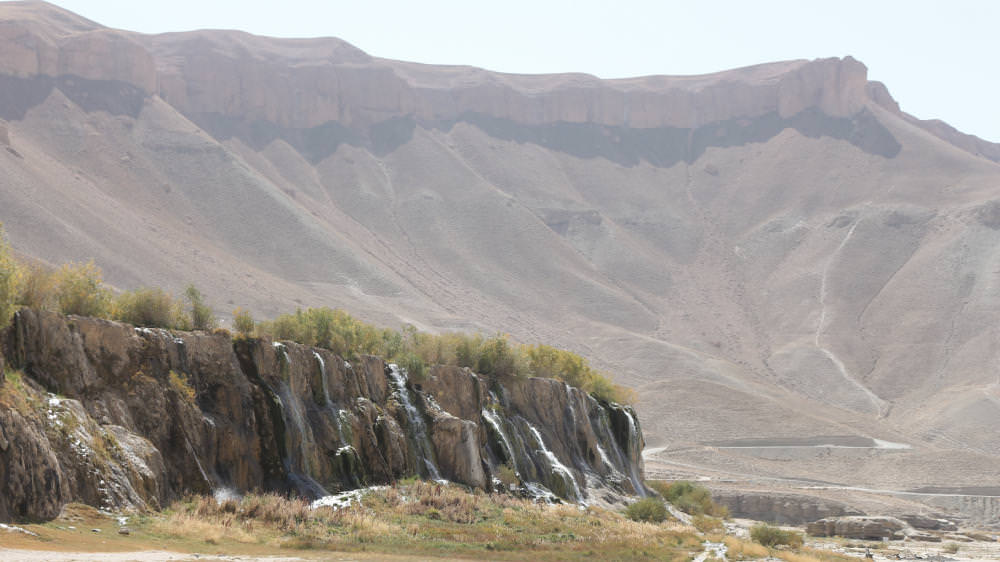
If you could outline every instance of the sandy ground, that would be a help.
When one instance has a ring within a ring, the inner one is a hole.
[[[313,553],[304,558],[294,557],[238,555],[228,556],[191,554],[157,550],[126,552],[66,552],[42,550],[10,549],[0,547],[0,560],[7,562],[134,562],[217,561],[242,561],[293,562],[308,560],[329,560],[344,561],[367,560],[395,560],[400,561],[419,560],[413,557],[404,557],[374,553],[340,553],[328,551]]]
[[[96,552],[90,553],[29,550],[0,548],[0,559],[10,562],[127,562],[135,561],[156,562],[199,560],[215,561],[256,560],[264,560],[272,562],[288,562],[304,560],[300,558],[271,557],[223,556],[188,554],[164,551],[111,552]],[[333,558],[341,561],[358,558]]]

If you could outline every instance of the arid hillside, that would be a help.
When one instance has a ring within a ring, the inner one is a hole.
[[[867,80],[866,66],[850,57],[774,63],[705,75],[603,80],[580,74],[532,76],[378,59],[338,39],[274,39],[233,31],[200,31],[149,36],[107,28],[44,2],[6,2],[0,10],[0,217],[17,252],[53,263],[93,258],[116,287],[154,285],[176,290],[195,282],[222,316],[240,304],[264,318],[302,306],[332,305],[386,326],[409,322],[423,329],[503,331],[524,342],[548,341],[582,353],[636,390],[652,468],[737,477],[804,478],[830,483],[900,490],[925,486],[978,486],[1000,479],[1000,332],[1000,146],[902,113],[884,85]]]

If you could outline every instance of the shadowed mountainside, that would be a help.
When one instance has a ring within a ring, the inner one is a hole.
[[[545,340],[583,353],[641,392],[637,409],[657,461],[769,478],[796,476],[871,487],[972,486],[997,476],[1000,437],[986,428],[1000,422],[997,276],[1000,260],[1000,147],[902,112],[883,85],[868,81],[864,65],[852,58],[774,63],[699,76],[602,80],[582,74],[527,76],[378,59],[338,39],[271,39],[228,30],[146,35],[108,29],[45,3],[0,4],[0,204],[0,216],[17,251],[54,263],[93,257],[117,286],[155,285],[178,289],[194,281],[223,314],[239,303],[266,317],[301,306],[338,305],[374,322],[438,329],[503,330],[523,341]],[[748,449],[708,447],[717,440],[831,436],[875,438],[911,447],[852,449],[833,458],[807,454],[760,460]]]

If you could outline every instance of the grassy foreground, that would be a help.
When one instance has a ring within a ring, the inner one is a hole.
[[[230,555],[240,557],[282,556],[297,559],[329,559],[337,555],[348,555],[350,559],[422,560],[431,558],[493,560],[691,560],[705,550],[705,541],[726,544],[729,560],[781,559],[790,562],[842,562],[852,557],[802,546],[770,548],[725,534],[721,524],[705,532],[672,520],[660,523],[636,522],[615,511],[571,505],[548,505],[504,495],[491,495],[458,486],[411,480],[394,486],[368,490],[355,502],[339,509],[324,507],[313,509],[307,501],[266,494],[219,501],[211,497],[192,497],[176,503],[164,512],[130,516],[127,522],[128,534],[119,534],[120,521],[89,506],[70,504],[58,519],[44,524],[23,526],[29,533],[0,531],[0,546],[6,548],[82,552],[168,551],[196,555]]]
[[[422,558],[432,557],[507,560],[541,559],[550,560],[577,560],[587,558],[606,560],[688,560],[703,548],[696,530],[676,523],[653,524],[630,521],[621,514],[597,508],[583,509],[574,505],[546,505],[507,496],[470,492],[458,486],[418,481],[366,492],[360,502],[337,510],[327,507],[312,509],[307,502],[270,495],[247,495],[241,499],[218,502],[212,497],[190,497],[157,514],[131,516],[127,524],[131,532],[126,536],[118,534],[118,522],[86,506],[70,505],[61,518],[45,524],[23,526],[39,537],[20,534],[4,536],[4,546],[15,548],[92,551],[163,550],[200,554],[269,555],[322,558],[331,552],[374,553]]]

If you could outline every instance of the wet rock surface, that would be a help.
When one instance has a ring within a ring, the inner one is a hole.
[[[4,381],[0,421],[0,520],[55,518],[63,504],[74,500],[107,509],[156,509],[189,492],[268,490],[314,497],[410,476],[441,478],[483,489],[494,488],[501,465],[513,467],[525,492],[579,502],[642,493],[641,434],[632,409],[599,401],[556,380],[529,379],[501,385],[462,369],[435,366],[422,384],[413,384],[400,369],[371,356],[350,363],[326,350],[260,339],[231,340],[228,336],[143,329],[113,322],[22,310],[2,337],[8,367],[22,371],[17,383]]]

